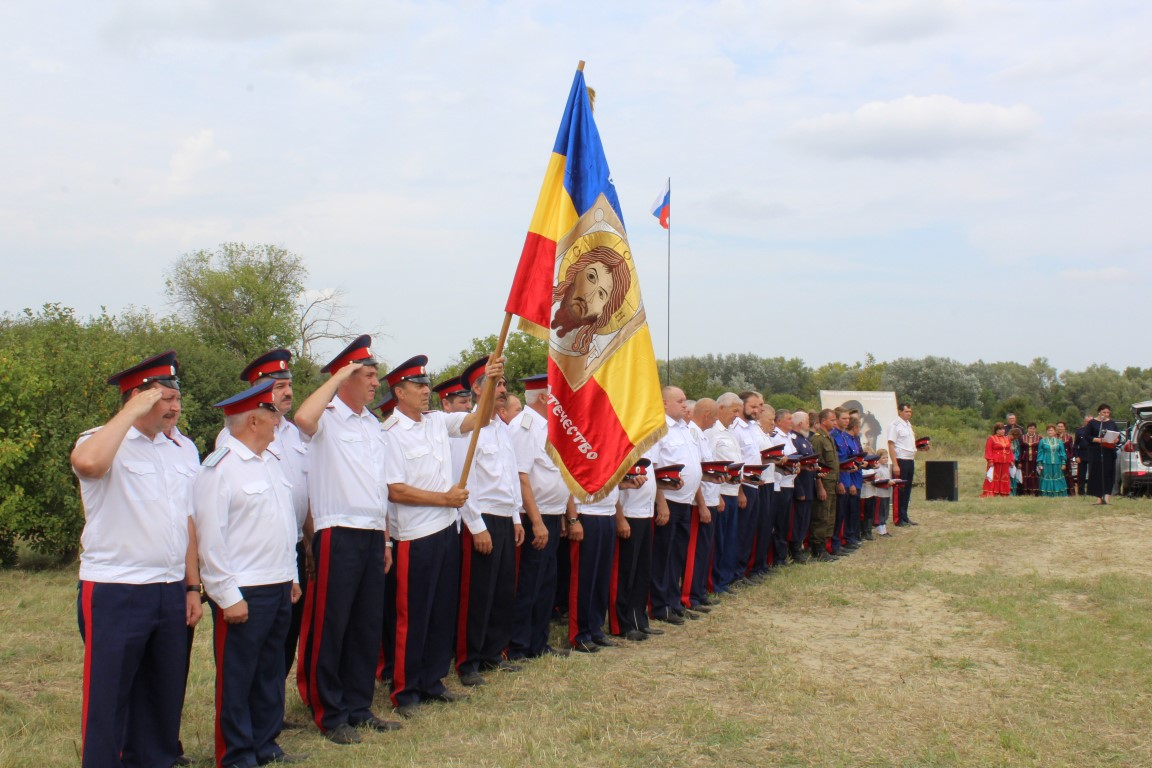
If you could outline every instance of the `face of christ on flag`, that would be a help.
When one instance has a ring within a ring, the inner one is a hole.
[[[596,246],[581,255],[568,269],[566,275],[553,289],[553,301],[558,303],[551,326],[559,338],[564,338],[569,333],[575,333],[570,347],[575,354],[585,354],[589,352],[593,334],[602,331],[609,323],[614,313],[622,306],[631,282],[631,275],[626,258],[605,246]]]
[[[577,389],[593,374],[607,355],[630,337],[645,321],[633,260],[623,230],[607,202],[602,196],[559,244],[552,298],[552,319],[550,325],[550,344],[553,357],[573,388]]]

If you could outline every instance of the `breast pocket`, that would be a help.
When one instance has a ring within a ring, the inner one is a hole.
[[[123,480],[126,493],[130,498],[138,500],[157,500],[162,497],[163,481],[155,465],[149,462],[135,461],[127,461],[123,463],[125,470]]]
[[[499,447],[495,445],[486,444],[478,447],[476,453],[476,461],[486,472],[492,476],[499,476],[501,467],[500,466],[501,461]]]

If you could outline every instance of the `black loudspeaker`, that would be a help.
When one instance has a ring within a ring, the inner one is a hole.
[[[926,500],[931,501],[935,500],[958,501],[958,462],[952,461],[926,461],[925,465],[926,471],[925,492]]]

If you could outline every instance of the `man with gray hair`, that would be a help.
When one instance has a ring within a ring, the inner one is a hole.
[[[802,467],[795,477],[791,512],[789,546],[793,563],[807,563],[811,558],[803,545],[809,531],[813,501],[815,497],[816,471]],[[793,413],[793,430],[792,434],[793,446],[797,454],[803,456],[811,456],[816,452],[808,438],[810,422],[808,413],[799,409]]]
[[[714,521],[714,550],[712,576],[714,590],[719,595],[730,591],[729,587],[736,577],[738,545],[738,501],[739,483],[726,483],[720,486],[720,507]],[[705,432],[714,460],[736,463],[742,462],[741,450],[730,428],[744,405],[738,395],[732,392],[726,392],[717,399],[717,417],[715,423]]]
[[[771,545],[773,549],[773,567],[786,565],[789,554],[790,527],[795,477],[793,463],[781,459],[773,468],[776,484],[771,506],[772,514]],[[770,445],[774,447],[783,446],[783,457],[796,454],[792,434],[793,421],[791,410],[782,408],[775,411],[774,428],[768,436]]]

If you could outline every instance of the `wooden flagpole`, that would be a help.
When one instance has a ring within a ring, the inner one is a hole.
[[[461,489],[465,488],[473,461],[481,429],[489,424],[494,406],[494,393],[495,381],[490,376],[485,376],[485,380],[477,407],[474,412],[475,420],[460,479],[457,485]],[[491,355],[491,359],[502,355],[513,316],[511,312],[506,312],[495,349]]]

